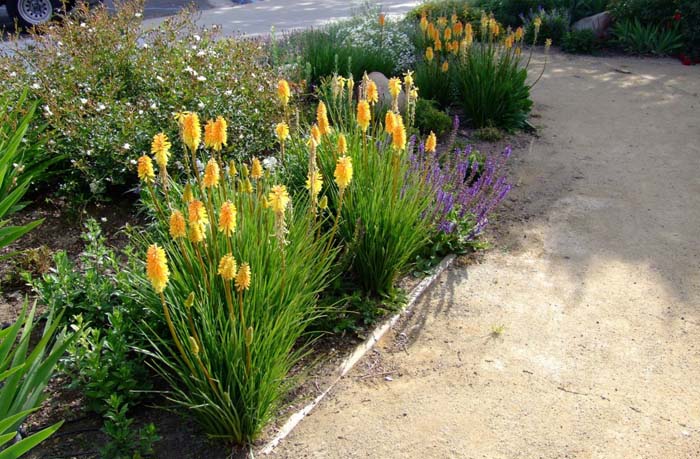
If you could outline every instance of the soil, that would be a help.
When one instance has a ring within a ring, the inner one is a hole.
[[[272,456],[282,458],[446,458],[700,458],[700,295],[700,251],[697,244],[700,225],[700,71],[668,59],[604,58],[578,57],[554,53],[545,75],[532,92],[540,137],[513,155],[513,179],[516,185],[489,234],[495,248],[478,259],[446,271],[409,316],[392,331],[281,444]]]

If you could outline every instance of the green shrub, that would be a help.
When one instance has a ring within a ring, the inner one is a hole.
[[[424,99],[418,99],[416,106],[415,125],[419,132],[423,134],[427,134],[432,131],[438,136],[445,134],[449,130],[452,125],[452,119],[448,114],[436,107],[436,102]]]
[[[79,192],[90,198],[107,199],[107,190],[112,186],[132,186],[135,166],[129,162],[135,152],[149,151],[152,134],[177,112],[207,106],[206,115],[221,114],[229,118],[229,143],[225,150],[227,156],[242,157],[270,149],[274,142],[269,126],[270,115],[275,106],[272,71],[265,63],[264,48],[259,42],[239,39],[217,39],[217,32],[196,27],[189,10],[152,28],[143,28],[141,16],[143,4],[141,0],[130,0],[119,4],[114,15],[103,7],[91,9],[80,7],[59,23],[53,23],[32,35],[33,46],[3,58],[0,68],[0,78],[8,91],[18,95],[25,83],[30,84],[30,99],[41,101],[43,118],[36,121],[35,126],[47,123],[46,155],[50,158],[65,155],[60,184],[64,192],[71,194],[71,202],[75,202]]]
[[[608,7],[613,17],[617,21],[638,21],[643,25],[657,25],[669,23],[679,6],[679,0],[609,0]]]
[[[521,58],[514,53],[513,49],[500,51],[498,46],[490,43],[476,44],[460,61],[455,72],[458,100],[471,124],[477,128],[493,126],[506,130],[514,130],[524,126],[532,106],[530,95],[530,87],[527,82],[527,68],[523,66]]]
[[[68,349],[61,361],[61,370],[71,378],[70,387],[79,390],[86,397],[85,409],[104,415],[106,433],[109,439],[106,449],[119,450],[130,457],[138,451],[131,447],[142,447],[138,452],[145,453],[150,449],[142,444],[148,444],[149,432],[156,430],[151,424],[140,432],[129,428],[131,421],[125,417],[128,406],[142,400],[151,386],[151,376],[145,364],[143,355],[134,351],[133,347],[143,347],[147,342],[138,330],[136,323],[149,317],[147,310],[130,298],[131,288],[127,282],[123,268],[124,262],[106,243],[99,226],[94,220],[88,220],[83,238],[86,247],[74,264],[63,250],[54,255],[55,267],[48,273],[31,282],[39,297],[51,312],[60,313],[80,328],[79,337]],[[130,250],[126,248],[128,267]],[[120,416],[109,413],[116,410]],[[107,457],[123,457],[111,454]],[[121,405],[115,406],[115,399]]]
[[[635,21],[625,20],[618,21],[613,27],[613,33],[615,41],[619,46],[627,52],[637,54],[646,54],[669,55],[683,48],[683,38],[677,27],[669,28],[664,28],[652,25],[644,25],[639,21],[635,19]]]
[[[442,63],[435,59],[429,62],[425,60],[423,60],[417,64],[414,74],[415,82],[419,89],[421,98],[435,101],[443,109],[449,107],[453,102],[454,96],[451,73],[448,62],[448,70],[444,71]]]
[[[503,137],[503,133],[500,129],[493,127],[484,127],[474,131],[472,136],[477,140],[485,141],[490,142],[495,142],[501,140]]]
[[[608,4],[608,0],[571,0],[570,8],[569,8],[571,23],[573,23],[583,18],[606,11]]]
[[[77,335],[60,330],[60,315],[49,314],[43,333],[38,342],[32,344],[36,305],[27,313],[26,302],[18,319],[7,328],[0,330],[0,411],[0,458],[17,459],[58,430],[63,423],[62,421],[25,438],[9,446],[5,446],[14,439],[21,424],[29,414],[37,410],[46,397],[44,391],[59,359]]]
[[[522,24],[523,19],[529,14],[533,14],[542,9],[549,11],[560,8],[568,8],[570,4],[570,0],[476,0],[475,5],[493,13],[496,19],[503,24],[514,28]]]
[[[527,43],[534,43],[538,45],[543,45],[547,39],[551,39],[554,44],[561,44],[564,36],[567,32],[569,28],[569,15],[567,11],[562,9],[555,9],[549,11],[545,10],[541,10],[536,13],[528,15],[524,20],[525,36],[524,41]],[[535,43],[535,28],[532,24],[532,21],[539,16],[541,23],[540,29],[537,35],[537,40]]]
[[[566,52],[576,54],[593,54],[600,46],[600,42],[595,33],[590,30],[572,30],[565,35],[561,44],[561,49]]]
[[[408,13],[407,17],[412,20],[419,20],[425,14],[428,18],[435,19],[441,16],[450,18],[452,14],[456,14],[459,20],[463,22],[474,22],[479,20],[483,11],[482,9],[474,7],[472,0],[434,0],[430,1],[425,1],[416,7]]]
[[[680,29],[683,36],[685,53],[689,58],[696,61],[700,61],[700,2],[693,0],[680,0],[679,4],[680,20]]]

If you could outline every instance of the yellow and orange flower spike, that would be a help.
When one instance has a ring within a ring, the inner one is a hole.
[[[462,22],[461,21],[457,21],[453,26],[453,35],[459,38],[462,34],[464,30],[464,27]]]
[[[425,13],[421,16],[420,23],[420,27],[421,31],[425,34],[428,28],[428,22]]]
[[[313,175],[309,174],[305,186],[306,188],[314,198],[317,198],[321,191],[323,183],[323,179],[322,174],[317,170]]]
[[[347,141],[345,135],[341,133],[341,134],[338,135],[337,144],[337,151],[339,155],[344,155],[347,151]]]
[[[373,80],[369,79],[368,78],[366,88],[366,97],[368,102],[372,105],[376,104],[379,100],[379,96],[378,91],[376,84]]]
[[[238,292],[241,292],[250,288],[251,282],[251,270],[249,265],[247,262],[243,262],[237,272],[235,279],[235,287]]]
[[[409,70],[404,75],[404,79],[403,81],[406,88],[406,90],[408,93],[413,86],[414,82],[413,76],[413,72]]]
[[[425,53],[425,58],[427,61],[428,62],[432,62],[434,55],[433,48],[431,47],[427,47]]]
[[[194,199],[189,203],[188,208],[188,219],[191,226],[202,226],[208,223],[208,215],[204,204],[201,200]]]
[[[386,17],[384,13],[380,13],[378,19],[379,24],[382,29],[385,25],[386,19]]]
[[[449,70],[449,63],[446,59],[442,64],[441,69],[443,73],[447,73]]]
[[[321,131],[316,123],[315,122],[311,129],[310,133],[310,137],[311,141],[315,143],[315,145],[319,145],[321,141]]]
[[[388,110],[385,116],[385,131],[388,133],[392,133],[394,129],[395,123],[395,116],[393,112]]]
[[[188,204],[194,200],[194,197],[191,185],[188,182],[185,186],[183,193],[183,201],[187,204]]]
[[[263,169],[262,165],[260,161],[257,157],[253,157],[252,160],[250,173],[250,177],[255,180],[259,180],[263,175]]]
[[[289,102],[291,94],[289,85],[287,81],[281,78],[278,83],[277,90],[277,94],[279,99],[283,106],[287,106]]]
[[[515,31],[515,38],[518,42],[522,40],[524,35],[524,31],[523,27],[518,27]]]
[[[328,135],[331,131],[330,126],[327,114],[327,109],[325,103],[320,100],[317,109],[317,124],[321,135]]]
[[[280,215],[284,215],[285,212],[290,200],[289,195],[285,186],[283,185],[274,185],[268,195],[268,202],[270,206],[274,213]]]
[[[170,149],[172,145],[169,141],[168,137],[163,133],[157,133],[153,138],[151,145],[151,152],[154,156],[156,162],[161,169],[165,169],[167,165],[170,155]]]
[[[436,151],[437,141],[436,136],[433,131],[431,131],[425,142],[425,151],[428,153],[433,153]]]
[[[204,142],[206,147],[211,148],[215,151],[221,151],[222,147],[227,145],[227,122],[223,117],[219,116],[214,120],[209,120],[205,126],[204,135]]]
[[[220,170],[219,166],[217,162],[214,158],[210,158],[205,167],[205,171],[202,185],[203,184],[204,188],[216,188],[219,184]]]
[[[434,50],[439,52],[440,51],[442,50],[442,42],[439,37],[435,40],[434,46]]]
[[[143,154],[138,160],[137,165],[137,173],[140,180],[148,184],[153,183],[155,175],[151,158]]]
[[[189,226],[189,232],[188,237],[191,243],[200,243],[204,241],[205,235],[204,229],[203,229],[202,225],[197,224]]]
[[[397,150],[401,151],[405,150],[407,138],[406,131],[401,115],[396,114],[394,128],[392,132],[392,146]]]
[[[237,211],[236,207],[231,201],[227,201],[222,204],[220,211],[219,218],[218,230],[223,233],[227,236],[231,236],[235,231],[236,227],[236,223]]]
[[[231,281],[235,279],[237,272],[237,264],[235,259],[230,252],[222,257],[219,263],[218,268],[218,274],[226,281]]]
[[[451,40],[452,36],[452,29],[448,27],[446,28],[445,28],[443,36],[445,41],[448,42]]]
[[[165,253],[163,249],[156,244],[151,244],[147,251],[146,268],[146,272],[155,292],[159,294],[163,292],[168,282],[170,274]]]
[[[173,239],[184,238],[186,235],[186,224],[185,219],[183,215],[179,210],[175,210],[171,215],[169,221],[169,233]]]
[[[289,136],[289,129],[288,125],[284,122],[281,122],[276,125],[275,129],[275,133],[277,137],[280,142],[284,142]]]
[[[440,16],[437,21],[438,25],[441,27],[445,27],[447,24],[447,18],[444,16]]]
[[[362,131],[366,132],[368,128],[371,121],[371,115],[370,106],[367,100],[360,100],[357,106],[357,122]]]
[[[352,180],[353,174],[353,168],[352,161],[351,157],[343,155],[337,160],[336,167],[334,173],[334,177],[337,185],[341,192],[345,190],[348,187]]]
[[[201,127],[198,115],[193,112],[184,112],[176,114],[176,118],[180,126],[181,135],[183,142],[191,151],[195,151],[198,147],[201,141]]]

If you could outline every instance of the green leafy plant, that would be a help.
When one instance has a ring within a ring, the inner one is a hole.
[[[605,11],[608,5],[608,0],[571,0],[569,10],[571,24],[583,18],[597,14]]]
[[[572,30],[565,35],[561,44],[561,49],[566,52],[576,54],[592,54],[600,48],[600,40],[596,37],[595,33],[590,30]]]
[[[608,7],[613,17],[617,21],[638,21],[643,25],[650,25],[655,26],[670,21],[672,17],[677,10],[679,5],[679,0],[609,0]]]
[[[629,53],[640,54],[646,54],[667,55],[680,50],[683,46],[683,39],[681,34],[675,26],[671,28],[663,28],[651,25],[643,25],[639,20],[635,19],[634,21],[626,20],[618,21],[613,28],[613,33],[616,43]]]
[[[2,388],[0,392],[0,457],[11,459],[18,458],[54,433],[62,425],[62,421],[25,438],[11,445],[7,444],[16,437],[19,427],[26,417],[38,408],[45,398],[44,391],[59,359],[77,335],[59,331],[60,315],[49,314],[43,333],[39,341],[30,349],[34,325],[36,304],[27,312],[26,302],[20,315],[13,325],[0,331],[0,384]]]
[[[446,108],[450,106],[454,99],[454,94],[452,82],[452,72],[450,72],[449,63],[447,69],[442,68],[445,61],[440,62],[436,59],[429,60],[423,60],[417,63],[414,75],[415,82],[420,91],[421,98],[427,100],[433,100],[442,108]]]
[[[133,427],[133,420],[127,416],[129,406],[116,394],[112,394],[108,400],[108,409],[105,415],[105,422],[103,432],[111,439],[100,451],[102,457],[118,459],[128,459],[154,454],[153,444],[160,440],[154,425],[150,423],[137,430]]]
[[[700,2],[692,0],[680,0],[678,8],[679,8],[678,15],[675,15],[674,22],[679,18],[680,28],[684,41],[684,49],[688,59],[696,62],[700,62]]]
[[[155,131],[172,119],[173,113],[207,107],[203,114],[210,118],[214,114],[227,116],[230,121],[228,142],[222,153],[227,157],[244,158],[270,149],[275,141],[268,122],[275,107],[273,69],[268,65],[263,44],[256,40],[219,37],[217,28],[204,29],[195,25],[192,12],[187,10],[152,27],[142,27],[143,0],[118,1],[115,13],[102,6],[94,8],[79,6],[59,23],[52,23],[31,35],[32,49],[18,49],[0,61],[0,80],[13,99],[18,98],[25,85],[29,85],[29,100],[41,102],[40,114],[31,126],[46,125],[45,158],[65,157],[55,177],[62,192],[71,195],[71,203],[81,199],[109,199],[109,190],[123,191],[135,184],[133,172],[136,166],[129,161],[134,152],[148,151]],[[170,173],[180,172],[174,166]]]
[[[525,31],[524,42],[533,43],[539,45],[543,45],[548,38],[557,44],[561,43],[564,36],[567,32],[569,28],[570,17],[567,9],[559,9],[545,10],[543,9],[524,17],[523,24]],[[539,18],[541,25],[535,41],[535,29],[533,22],[535,18]]]
[[[440,136],[448,132],[452,125],[452,119],[448,114],[436,107],[436,103],[432,100],[418,99],[415,111],[415,125],[419,132],[428,135],[431,131]]]

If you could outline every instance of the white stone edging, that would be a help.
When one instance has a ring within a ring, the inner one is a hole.
[[[405,313],[410,311],[421,296],[454,261],[456,255],[450,254],[445,257],[438,265],[432,274],[422,280],[409,294],[406,305],[403,309],[385,321],[375,329],[365,341],[356,347],[352,354],[345,359],[338,368],[337,375],[324,391],[312,401],[297,412],[291,415],[273,439],[269,441],[261,451],[261,454],[268,455],[278,446],[281,441],[289,435],[292,431],[323,399],[340,380],[349,373],[354,366],[396,323]]]

